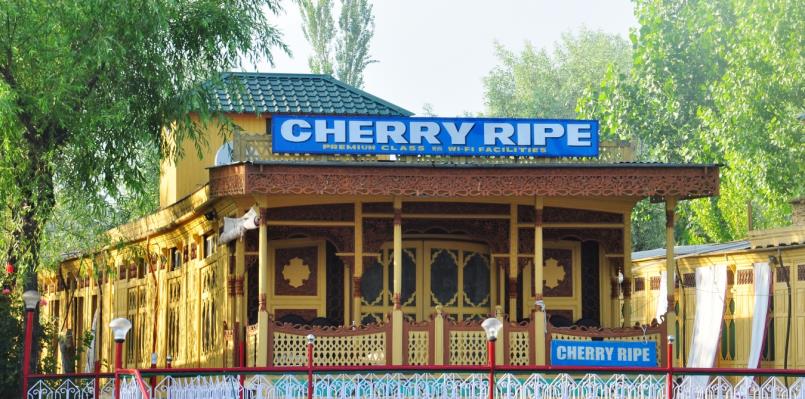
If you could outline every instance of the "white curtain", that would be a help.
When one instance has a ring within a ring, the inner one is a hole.
[[[661,274],[660,284],[658,292],[658,296],[656,302],[656,309],[655,318],[658,322],[662,322],[664,319],[668,309],[667,292],[667,275],[664,270]]]
[[[713,367],[721,331],[725,300],[727,280],[727,268],[725,264],[706,267],[700,267],[696,269],[696,308],[692,341],[688,357],[687,367]],[[709,376],[691,376],[686,378],[683,396],[703,390],[708,382]]]
[[[753,313],[751,343],[747,367],[750,368],[757,368],[759,364],[765,336],[766,334],[767,319],[769,307],[770,284],[771,278],[771,270],[768,263],[754,263],[754,308]]]

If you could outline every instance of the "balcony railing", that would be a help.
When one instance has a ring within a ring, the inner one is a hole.
[[[232,162],[286,161],[339,161],[362,162],[376,162],[380,161],[416,164],[421,163],[434,164],[529,164],[552,163],[605,163],[626,162],[635,161],[635,147],[626,142],[602,142],[599,147],[599,158],[554,158],[501,156],[479,157],[439,156],[423,155],[419,156],[405,155],[396,156],[382,155],[325,155],[303,154],[273,154],[271,142],[273,136],[259,133],[247,133],[237,132],[233,134],[232,147]]]
[[[304,367],[118,370],[115,377],[120,383],[120,398],[131,399],[192,398],[196,399],[319,398],[346,398],[363,399],[386,398],[489,398],[489,386],[492,381],[494,397],[502,399],[553,398],[571,399],[594,398],[610,399],[711,398],[798,399],[805,396],[805,370],[769,370],[650,368],[635,369],[597,368],[501,367],[490,374],[488,368],[482,366],[396,367],[314,367]],[[93,389],[92,375],[52,376],[34,375],[26,399],[113,398],[115,380],[101,374],[95,377],[106,379],[100,390]]]

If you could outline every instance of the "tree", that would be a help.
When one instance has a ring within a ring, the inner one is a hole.
[[[143,156],[142,148],[159,148],[162,156],[173,157],[182,155],[173,143],[192,140],[202,147],[204,124],[217,123],[224,129],[228,124],[207,108],[208,91],[220,72],[239,65],[242,55],[254,60],[264,56],[270,61],[273,48],[285,49],[278,31],[268,22],[266,11],[277,13],[280,5],[274,0],[229,2],[226,8],[211,0],[154,0],[130,3],[125,6],[102,0],[52,2],[43,0],[8,0],[0,4],[0,149],[0,199],[4,207],[0,214],[0,223],[8,232],[0,250],[21,272],[23,289],[36,289],[36,270],[41,263],[43,231],[52,216],[59,192],[118,198],[125,192],[143,192],[144,164],[133,161]],[[190,111],[199,116],[201,123],[193,122]],[[170,124],[171,129],[164,134],[162,128]]]
[[[803,111],[805,61],[802,33],[805,29],[805,4],[783,0],[657,1],[641,0],[636,2],[636,14],[641,26],[634,36],[634,67],[629,74],[610,73],[599,89],[589,93],[579,106],[584,116],[601,119],[604,133],[640,143],[640,159],[671,162],[723,163],[720,197],[685,202],[680,207],[677,228],[680,243],[717,242],[741,238],[746,235],[749,203],[757,228],[785,225],[790,210],[786,202],[804,192],[801,177],[805,169],[802,125],[796,118]]]
[[[333,69],[331,55],[332,40],[335,35],[335,30],[332,13],[332,0],[299,0],[300,11],[303,19],[302,27],[305,38],[312,45],[314,54],[308,60],[311,72],[316,73],[333,75]]]
[[[372,7],[367,0],[342,0],[337,32],[334,26],[332,14],[333,4],[331,0],[297,0],[299,5],[303,20],[302,26],[305,37],[313,48],[314,54],[309,59],[309,64],[312,72],[330,74],[334,73],[339,80],[359,88],[363,86],[363,73],[368,65],[377,61],[371,59],[369,52],[370,43],[374,32],[374,17],[372,13]],[[334,58],[330,55],[334,48]]]
[[[627,73],[631,66],[631,50],[628,41],[617,35],[583,29],[576,33],[567,32],[562,34],[560,41],[555,43],[552,53],[545,49],[538,49],[528,42],[519,55],[496,43],[496,51],[501,64],[495,68],[484,78],[486,114],[493,116],[528,117],[576,118],[576,105],[578,100],[589,86],[598,86],[609,67],[620,73]]]
[[[336,76],[342,81],[359,88],[363,87],[363,73],[367,66],[377,61],[371,59],[369,52],[370,42],[374,32],[374,17],[372,13],[372,7],[367,0],[342,0],[342,6],[339,21],[339,34],[336,41],[335,62]]]

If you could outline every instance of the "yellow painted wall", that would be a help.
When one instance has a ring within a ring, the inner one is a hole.
[[[174,203],[197,190],[208,182],[208,168],[213,166],[216,152],[224,142],[224,137],[218,124],[211,122],[205,129],[206,133],[205,138],[207,142],[201,146],[201,158],[195,144],[189,140],[185,140],[181,145],[183,156],[174,162],[165,159],[161,166],[160,191],[160,207],[163,208]],[[226,114],[240,128],[243,134],[266,135],[266,115],[246,114]],[[228,140],[231,140],[231,133],[226,133]],[[165,133],[170,141],[170,133]]]
[[[754,263],[768,262],[770,255],[778,255],[778,248],[763,248],[724,254],[683,257],[676,260],[681,274],[694,273],[694,268],[726,263],[735,276],[733,284],[728,286],[725,301],[725,308],[729,306],[730,300],[734,300],[734,311],[731,316],[726,308],[724,317],[735,321],[735,357],[723,359],[720,346],[716,353],[717,367],[746,367],[751,337],[751,325],[754,303],[754,291],[753,284],[738,284],[738,270],[752,270]],[[801,247],[780,247],[779,252],[785,265],[789,268],[791,277],[793,311],[790,336],[788,368],[805,368],[805,276],[799,277],[798,266],[805,264],[805,248]],[[658,291],[650,291],[648,282],[652,276],[658,276],[665,267],[664,258],[633,262],[634,276],[646,278],[646,291],[635,293],[632,298],[633,302],[633,319],[647,324],[653,317]],[[782,368],[784,364],[784,350],[788,312],[786,283],[778,279],[778,270],[773,273],[773,302],[774,343],[775,351],[774,360],[761,362],[764,367]],[[695,287],[685,288],[686,337],[684,350],[686,355],[690,347],[695,313]],[[682,290],[677,288],[676,297],[679,302]],[[679,303],[680,309],[677,317],[682,318],[682,303]],[[677,340],[678,345],[682,345],[682,340]]]

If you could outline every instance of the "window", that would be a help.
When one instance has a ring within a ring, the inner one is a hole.
[[[176,278],[168,282],[168,308],[166,314],[167,319],[166,354],[172,356],[173,359],[177,359],[179,354],[180,330],[180,318],[181,282],[180,278]]]
[[[175,247],[174,247],[170,249],[170,252],[171,264],[170,271],[175,270],[181,267],[182,265],[183,256],[182,255],[182,251]]]
[[[215,237],[214,233],[210,232],[205,234],[203,238],[203,258],[207,258],[214,254],[216,249]]]

